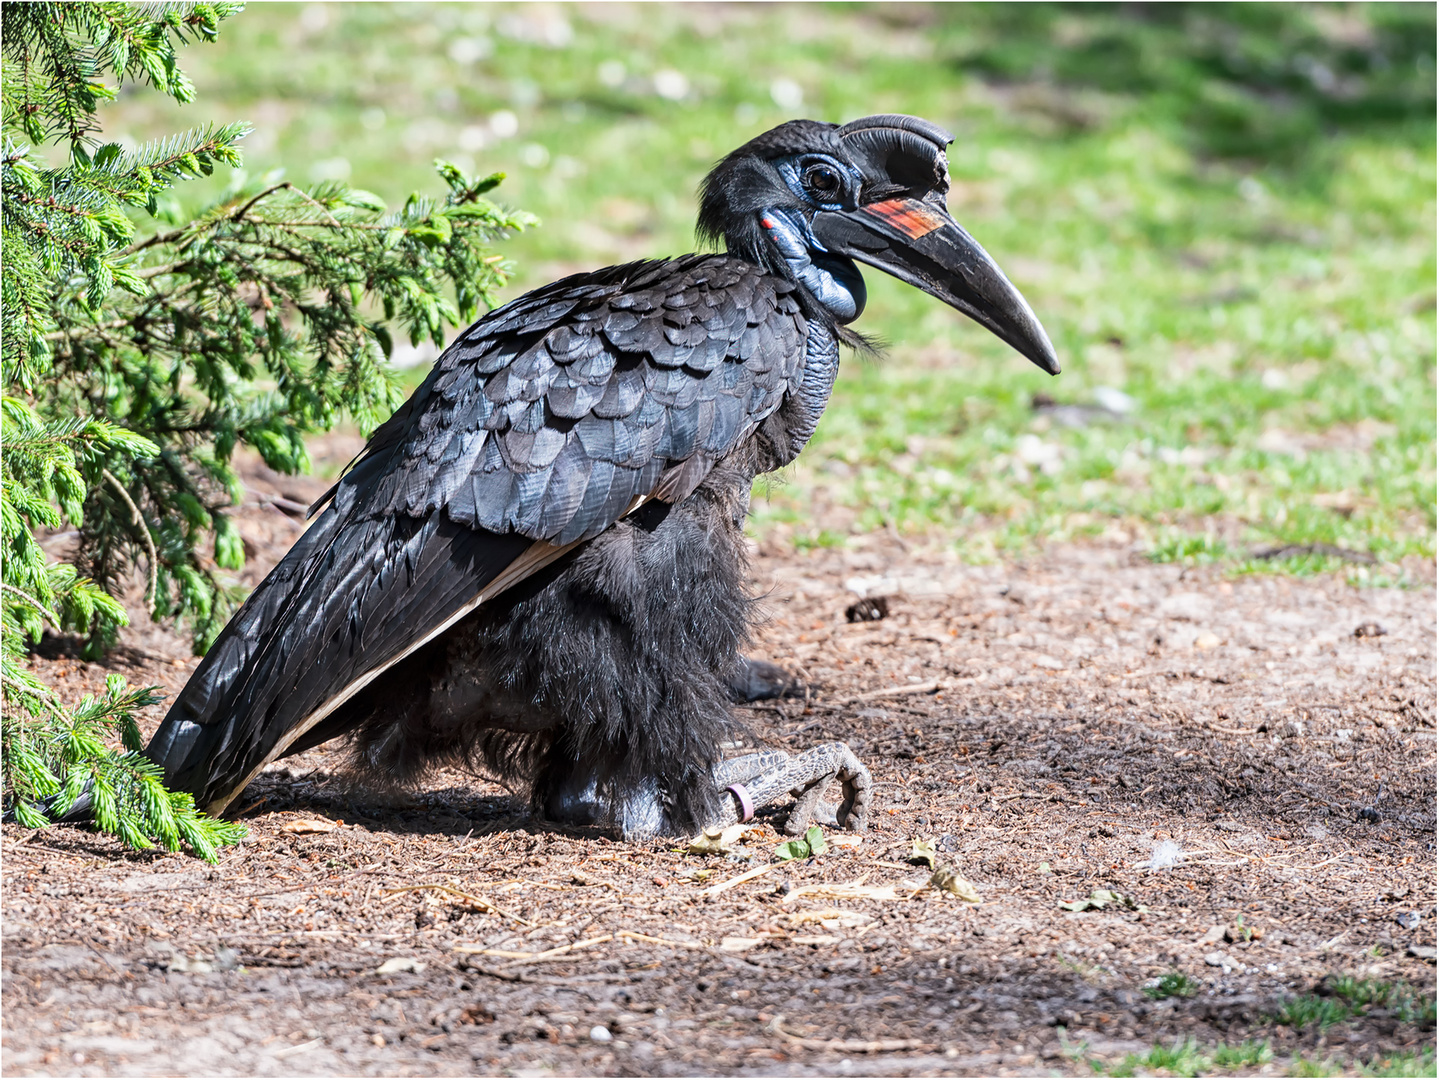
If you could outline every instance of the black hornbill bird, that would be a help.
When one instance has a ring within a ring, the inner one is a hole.
[[[814,432],[836,377],[839,345],[863,343],[848,327],[866,304],[858,260],[915,285],[973,318],[1049,373],[1059,372],[1054,350],[1027,302],[946,209],[948,132],[921,118],[882,114],[839,125],[799,119],[762,134],[723,159],[703,182],[698,230],[727,251],[632,263],[565,278],[492,311],[456,338],[409,401],[376,430],[350,469],[319,502],[319,517],[238,611],[176,699],[146,753],[163,767],[166,782],[220,813],[266,764],[348,733],[359,768],[401,782],[439,763],[462,762],[528,788],[536,809],[553,819],[611,825],[630,838],[733,822],[792,791],[796,801],[785,828],[801,831],[812,818],[864,828],[870,775],[843,743],[829,743],[793,757],[773,751],[725,760],[722,749],[736,734],[732,694],[751,676],[740,653],[751,618],[743,530],[753,478],[793,461]],[[836,779],[843,795],[836,807],[819,800]]]

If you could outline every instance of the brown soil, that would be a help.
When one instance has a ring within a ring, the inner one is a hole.
[[[843,550],[759,549],[754,568],[771,616],[754,649],[803,673],[811,696],[751,710],[756,742],[796,748],[844,738],[875,770],[875,821],[859,847],[773,865],[774,816],[732,856],[685,856],[671,843],[636,845],[538,820],[501,787],[449,772],[404,799],[350,787],[338,772],[341,750],[327,746],[269,769],[239,801],[251,837],[213,868],[184,855],[133,853],[79,828],[3,829],[3,1070],[10,1075],[414,1075],[549,1071],[564,1074],[1090,1074],[1090,1066],[1192,1035],[1202,1046],[1270,1038],[1278,1074],[1298,1055],[1349,1063],[1433,1046],[1434,1032],[1381,1008],[1326,1029],[1294,1030],[1271,1019],[1284,997],[1326,990],[1329,973],[1406,981],[1432,998],[1435,933],[1435,589],[1357,591],[1334,579],[1240,578],[1145,562],[1123,548],[1059,547],[1023,565],[972,566],[877,535]],[[106,668],[176,691],[194,665],[181,638],[140,616],[106,667],[78,661],[64,643],[50,643],[41,670],[71,698],[101,685]],[[293,516],[254,497],[241,516],[255,580],[302,530]],[[929,872],[906,862],[914,839],[926,837],[983,898],[978,906],[921,885]],[[251,491],[308,500],[324,486],[250,469]],[[1199,984],[1192,997],[1150,998],[1146,981],[1177,969]],[[1108,888],[1141,907],[1070,912],[1058,906]],[[886,619],[847,623],[857,591],[890,597]],[[806,886],[900,886],[897,897],[825,895]],[[762,865],[766,871],[714,895],[713,886]],[[1174,845],[1185,855],[1166,869],[1146,865]],[[330,455],[341,461],[355,450],[337,439]],[[300,832],[314,818],[333,831]]]

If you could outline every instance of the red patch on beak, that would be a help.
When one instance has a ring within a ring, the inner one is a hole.
[[[871,204],[862,208],[867,213],[871,214],[912,239],[917,239],[944,226],[947,222],[945,217],[931,210],[920,201],[911,199],[895,199]]]

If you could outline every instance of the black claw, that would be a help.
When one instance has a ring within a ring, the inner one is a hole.
[[[730,682],[731,693],[735,701],[740,704],[791,696],[802,696],[806,690],[803,682],[779,665],[767,661],[741,657],[740,666]]]

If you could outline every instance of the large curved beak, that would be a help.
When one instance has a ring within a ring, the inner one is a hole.
[[[950,215],[937,194],[928,199],[898,198],[876,202],[848,211],[829,211],[816,214],[812,226],[814,237],[829,250],[859,260],[926,291],[975,320],[1052,376],[1061,370],[1052,343],[1025,299],[980,245]]]

